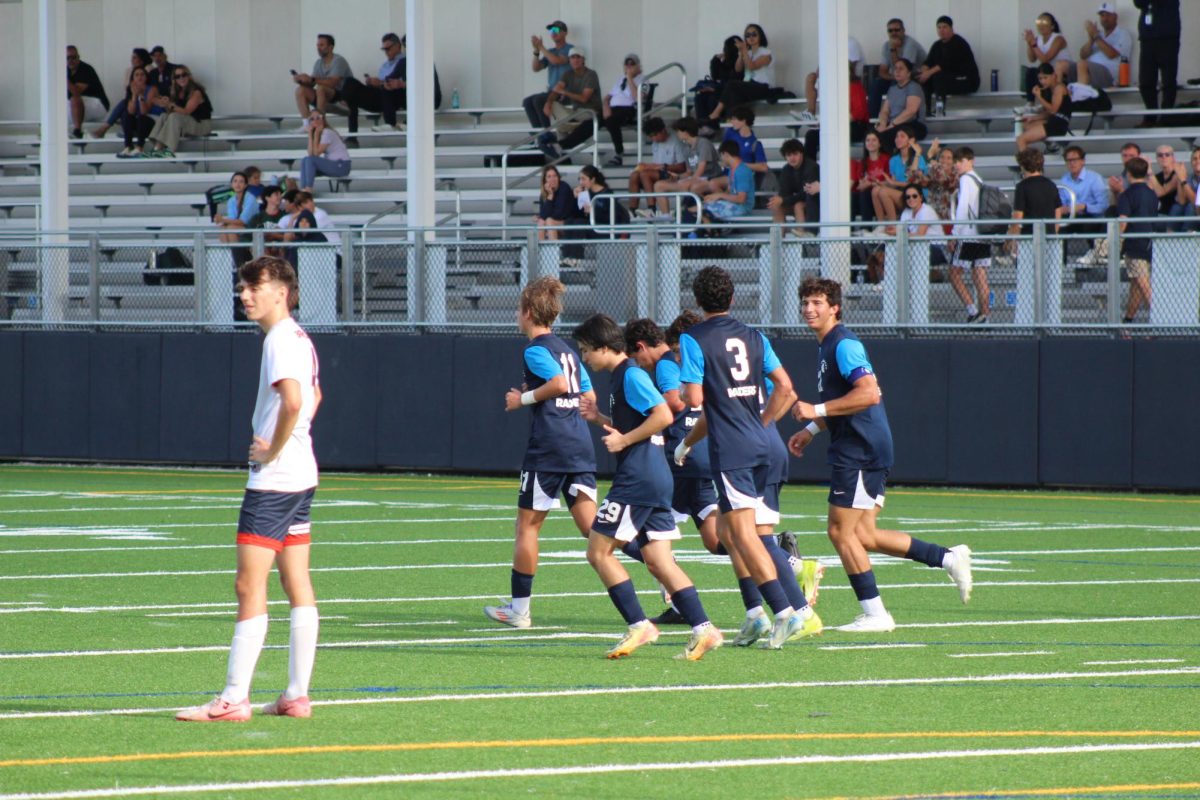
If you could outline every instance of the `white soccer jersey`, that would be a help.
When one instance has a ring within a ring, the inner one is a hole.
[[[315,487],[318,482],[318,470],[312,447],[310,428],[316,404],[316,390],[319,384],[319,367],[316,351],[307,335],[292,318],[288,317],[272,327],[264,339],[257,400],[252,420],[253,435],[271,443],[281,405],[281,396],[275,387],[283,379],[294,379],[300,386],[302,403],[299,417],[289,439],[278,457],[268,464],[252,465],[246,488],[263,491],[296,492]]]

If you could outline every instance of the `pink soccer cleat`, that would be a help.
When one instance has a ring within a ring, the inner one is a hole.
[[[203,705],[182,710],[176,714],[176,721],[207,722],[225,721],[230,722],[244,722],[251,719],[252,713],[248,700],[244,700],[237,703],[231,703],[218,696],[211,701]]]
[[[263,706],[260,710],[262,714],[273,716],[285,716],[299,718],[309,718],[312,714],[311,703],[307,696],[294,699],[287,699],[282,693],[277,700]]]

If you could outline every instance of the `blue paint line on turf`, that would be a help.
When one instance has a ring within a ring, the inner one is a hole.
[[[358,694],[397,695],[432,691],[441,692],[458,690],[465,691],[552,690],[565,688],[576,689],[599,689],[604,687],[599,684],[573,684],[565,687],[558,684],[547,684],[533,685],[524,683],[519,685],[499,684],[487,684],[464,686],[439,685],[429,686],[380,686],[315,688],[310,690],[311,695],[335,695]],[[101,693],[0,695],[0,702],[139,698],[200,697],[211,697],[213,693],[210,689],[201,691]],[[276,690],[264,690],[251,691],[251,694],[268,698],[277,696]]]

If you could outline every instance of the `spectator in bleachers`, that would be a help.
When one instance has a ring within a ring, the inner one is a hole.
[[[382,36],[381,49],[386,57],[374,76],[364,74],[365,84],[352,77],[345,78],[341,91],[349,112],[348,130],[352,134],[358,131],[358,113],[360,109],[381,113],[382,122],[371,129],[379,132],[404,130],[403,124],[398,122],[397,111],[406,107],[405,58],[401,41],[397,34],[389,32]]]
[[[566,41],[568,30],[566,23],[559,19],[545,26],[551,37],[553,47],[547,47],[542,37],[535,34],[531,36],[533,55],[531,68],[534,73],[547,70],[547,92],[530,95],[523,99],[523,106],[531,127],[538,129],[550,128],[551,122],[550,116],[545,110],[550,93],[563,77],[570,70],[569,55],[574,46]]]
[[[1140,145],[1131,141],[1123,144],[1120,150],[1120,155],[1122,167],[1118,174],[1111,176],[1106,180],[1110,195],[1109,212],[1113,211],[1120,195],[1127,187],[1126,177],[1124,167],[1130,159],[1143,156]]]
[[[151,110],[158,108],[154,101],[157,97],[157,89],[148,82],[146,69],[140,66],[134,68],[123,100],[119,105],[123,112],[121,119],[125,147],[116,157],[127,158],[140,156],[143,152],[146,140],[155,123]]]
[[[1181,33],[1180,0],[1133,0],[1135,7],[1141,12],[1138,17],[1139,47],[1139,91],[1146,109],[1158,109],[1158,86],[1162,86],[1162,109],[1175,108],[1176,90]],[[1150,127],[1159,123],[1159,118],[1147,115],[1138,127]]]
[[[1044,156],[1038,149],[1026,148],[1018,152],[1016,158],[1022,177],[1015,187],[1013,205],[1013,218],[1027,220],[1035,219],[1056,220],[1061,218],[1063,211],[1059,197],[1059,191],[1055,183],[1044,176]],[[1032,224],[1012,224],[1007,232],[1011,237],[1020,234],[1028,236],[1032,231]],[[1010,253],[1015,253],[1017,244],[1015,238],[1005,242],[1005,248]],[[1048,232],[1057,232],[1057,224],[1048,227]]]
[[[1159,199],[1159,216],[1182,217],[1191,214],[1191,206],[1181,198],[1181,190],[1188,182],[1187,168],[1183,163],[1176,160],[1173,147],[1167,144],[1156,146],[1156,159],[1159,172],[1153,175],[1153,183],[1147,183]],[[1183,230],[1183,226],[1177,222],[1166,226],[1166,230],[1173,231]]]
[[[902,196],[905,207],[899,218],[900,224],[905,226],[909,236],[923,237],[928,235],[937,236],[940,232],[942,218],[931,205],[925,202],[923,187],[915,183],[904,186]],[[945,245],[939,241],[930,242],[930,267],[944,266],[949,263]],[[870,274],[870,261],[868,281],[872,283],[878,283],[883,274],[874,275]],[[896,226],[889,226],[888,233],[894,235]]]
[[[768,46],[768,40],[764,30],[756,23],[746,25],[743,35],[743,41],[737,44],[739,56],[735,65],[744,72],[741,80],[733,79],[725,81],[719,101],[709,115],[710,122],[722,120],[725,109],[768,98],[774,81],[773,55]]]
[[[228,231],[242,230],[250,226],[259,209],[259,205],[255,197],[247,191],[247,180],[244,172],[238,171],[233,173],[230,183],[233,193],[229,198],[223,211],[218,209],[215,220],[216,225],[223,230]],[[220,241],[224,243],[237,243],[243,238],[236,233],[221,233]]]
[[[95,69],[89,64],[81,60],[75,45],[68,45],[66,49],[67,71],[67,84],[71,129],[71,137],[78,139],[83,137],[82,125],[86,122],[103,120],[110,107],[110,103]]]
[[[627,125],[635,125],[637,115],[637,95],[641,90],[643,79],[640,58],[636,53],[630,53],[625,56],[623,64],[623,76],[602,99],[603,126],[608,130],[614,146],[614,155],[606,162],[606,166],[619,166],[623,164],[624,145],[621,127]],[[562,146],[566,149],[572,147],[564,142]]]
[[[548,94],[542,111],[557,127],[557,131],[551,130],[544,133],[538,138],[539,147],[549,158],[558,158],[561,154],[557,145],[559,133],[563,134],[564,144],[572,147],[592,137],[593,128],[591,119],[587,117],[565,122],[568,117],[582,109],[591,109],[599,119],[603,111],[601,92],[597,73],[586,66],[586,56],[583,50],[575,48],[569,56],[570,68]]]
[[[1187,205],[1190,209],[1186,216],[1195,216],[1200,215],[1200,211],[1197,207],[1200,203],[1200,148],[1194,148],[1191,153],[1192,174],[1179,188],[1178,202]]]
[[[1075,64],[1068,78],[1071,83],[1077,81],[1102,90],[1116,85],[1121,61],[1129,58],[1132,51],[1133,39],[1129,32],[1117,25],[1118,17],[1114,3],[1102,2],[1097,10],[1101,26],[1090,20],[1084,22],[1088,40],[1081,48],[1079,54],[1080,61]]]
[[[164,111],[158,118],[148,138],[145,156],[173,158],[181,136],[206,136],[211,130],[212,105],[203,86],[195,81],[187,65],[180,64],[175,67],[172,90],[168,96],[157,98],[157,102]]]
[[[922,89],[912,78],[912,64],[905,59],[900,59],[891,67],[895,82],[889,89],[876,121],[876,130],[885,149],[895,150],[895,133],[901,125],[907,126],[918,140],[926,138],[927,130],[925,125],[926,109]]]
[[[909,73],[915,68],[923,66],[927,54],[925,48],[912,37],[907,35],[903,21],[894,17],[887,22],[887,39],[883,45],[876,74],[869,76],[868,99],[869,116],[873,118],[878,116],[884,98],[895,79],[892,72],[894,65],[903,58],[907,61]]]
[[[1016,144],[1018,152],[1027,148],[1030,144],[1051,137],[1061,137],[1068,133],[1072,109],[1072,99],[1067,87],[1060,81],[1058,73],[1053,65],[1044,62],[1038,69],[1038,85],[1033,91],[1034,101],[1038,108],[1036,113],[1023,115],[1024,125],[1023,132],[1017,137]]]
[[[914,75],[915,80],[924,87],[927,109],[932,111],[935,96],[974,94],[980,87],[979,70],[969,43],[953,30],[953,21],[951,17],[944,15],[937,18],[937,31],[938,39],[930,48],[924,64]]]
[[[860,143],[870,126],[866,91],[860,78],[855,63],[850,64],[849,91],[850,135],[851,144]],[[804,144],[806,158],[816,161],[820,147],[820,127],[812,127],[806,130]],[[816,90],[815,85],[808,99],[811,108],[816,106]],[[804,115],[810,113],[806,111],[801,116],[804,120]]]
[[[307,155],[301,160],[299,182],[301,191],[312,193],[316,176],[326,176],[336,178],[346,177],[351,172],[351,159],[346,145],[336,130],[328,124],[325,114],[315,110],[310,113],[307,137]]]
[[[272,185],[263,188],[259,210],[252,219],[249,225],[251,229],[263,229],[264,250],[266,254],[286,259],[286,255],[282,248],[272,245],[283,240],[285,235],[280,229],[280,222],[287,215],[282,206],[282,189],[276,185]]]
[[[247,178],[247,192],[254,196],[256,200],[261,201],[262,195],[264,188],[262,181],[262,170],[256,166],[248,166],[242,170]]]
[[[948,250],[955,256],[949,271],[950,284],[966,308],[967,322],[983,324],[988,322],[990,299],[987,270],[990,265],[991,244],[985,241],[972,241],[971,238],[978,235],[978,230],[972,221],[978,219],[982,181],[974,170],[974,153],[972,149],[964,146],[955,151],[955,168],[959,176],[957,201],[953,217],[956,223],[952,231],[953,236],[948,245]],[[965,285],[963,272],[970,271],[975,291],[975,303]]]
[[[149,53],[145,48],[137,47],[132,50],[130,60],[130,67],[125,70],[122,81],[123,93],[127,101],[129,96],[129,88],[134,69],[140,68],[147,69],[151,61]],[[101,125],[92,130],[91,134],[93,138],[102,138],[112,126],[122,122],[126,111],[126,102],[112,104],[107,118]]]
[[[819,70],[807,74],[805,82],[805,108],[799,115],[799,119],[803,122],[818,124],[817,107],[819,80]],[[864,56],[861,44],[852,35],[848,40],[848,59],[850,63],[850,79],[852,84],[857,81],[861,84],[859,69]],[[862,114],[865,119],[867,115],[866,97],[864,88]],[[851,115],[854,120],[854,95],[851,91]]]
[[[314,107],[323,114],[327,107],[341,99],[340,91],[345,79],[352,77],[353,73],[346,59],[334,52],[335,40],[331,34],[322,33],[317,35],[316,47],[318,55],[310,73],[298,73],[293,75],[293,80],[297,85],[295,91],[296,106],[301,120],[301,125],[296,132],[302,132],[307,129],[310,108]]]
[[[686,171],[675,180],[669,179],[656,181],[653,188],[653,192],[694,192],[702,195],[709,181],[721,175],[722,170],[716,148],[708,138],[699,135],[699,126],[695,119],[689,117],[676,120],[671,124],[678,138],[687,149]],[[661,197],[656,200],[660,219],[669,219],[670,199],[665,197]]]
[[[538,240],[559,240],[559,232],[556,228],[566,224],[578,216],[576,201],[571,189],[561,178],[559,170],[554,165],[546,165],[542,171],[538,210],[535,220],[538,230]]]
[[[715,190],[705,196],[703,214],[705,222],[709,224],[729,221],[748,214],[753,210],[755,201],[755,181],[753,173],[748,165],[742,162],[737,144],[732,141],[724,141],[718,149],[720,160],[729,175],[727,190]]]
[[[1098,174],[1086,168],[1086,154],[1081,146],[1071,145],[1064,149],[1063,157],[1068,170],[1060,179],[1061,185],[1073,192],[1075,197],[1073,209],[1075,218],[1103,218],[1109,205],[1105,182]],[[1065,207],[1064,216],[1069,216],[1072,209],[1064,192],[1061,199]]]
[[[151,61],[153,65],[148,71],[149,82],[155,87],[160,95],[164,96],[169,93],[172,83],[175,65],[170,62],[163,46],[157,44],[150,52]]]
[[[806,159],[803,146],[797,139],[789,139],[782,143],[780,151],[786,162],[779,174],[779,187],[776,195],[769,199],[768,208],[772,211],[773,221],[778,224],[784,224],[788,216],[793,216],[797,224],[820,221],[819,188],[819,168],[816,162]],[[789,231],[797,236],[807,233],[801,227]]]
[[[332,230],[333,222],[328,213],[318,207],[311,193],[298,190],[293,203],[295,211],[291,226],[292,233],[287,236],[288,241],[311,242],[324,242],[340,246],[341,242],[340,234]]]
[[[756,185],[769,169],[764,148],[754,133],[752,127],[755,120],[755,114],[750,106],[738,106],[729,111],[729,123],[724,132],[722,142],[732,142],[738,146],[740,159],[752,172],[756,173]]]
[[[594,213],[595,225],[600,226],[608,226],[614,222],[618,225],[626,225],[630,223],[630,214],[627,208],[613,197],[606,178],[599,169],[591,165],[586,165],[580,169],[576,190],[577,203],[585,218]],[[594,230],[588,233],[593,237],[600,237],[606,235]]]
[[[951,203],[952,197],[958,186],[958,176],[954,166],[953,150],[942,147],[939,139],[935,138],[926,154],[928,167],[928,179],[926,183],[927,201],[942,220],[951,218]]]
[[[1066,84],[1071,61],[1067,42],[1054,15],[1048,12],[1042,12],[1035,21],[1036,32],[1030,29],[1023,31],[1026,48],[1027,65],[1024,71],[1026,91],[1026,99],[1029,103],[1029,111],[1020,113],[1032,113],[1039,108],[1035,103],[1033,93],[1038,85],[1038,70],[1043,65],[1048,64],[1053,67],[1061,83]]]
[[[853,186],[852,201],[852,216],[856,216],[864,222],[869,222],[875,220],[874,206],[872,201],[873,189],[888,177],[890,154],[882,149],[881,139],[877,132],[869,131],[864,138],[864,157],[851,163],[851,178]]]
[[[734,80],[742,80],[744,76],[744,69],[739,63],[740,50],[738,46],[744,42],[740,36],[734,35],[725,39],[722,52],[715,54],[710,61],[707,81],[698,82],[695,97],[695,116],[706,126],[701,132],[710,131],[703,135],[710,135],[716,131],[716,127],[708,127],[707,122],[713,110],[719,102],[725,83]]]
[[[925,185],[928,166],[918,142],[912,137],[910,129],[906,126],[900,126],[895,135],[896,148],[888,163],[888,173],[872,188],[872,201],[876,220],[893,221],[897,219],[903,204],[903,188],[910,183]]]
[[[643,130],[651,142],[650,161],[637,164],[630,174],[628,188],[630,193],[652,192],[656,183],[663,181],[676,181],[687,172],[688,149],[660,117],[651,117],[644,123]],[[638,212],[639,199],[635,196],[629,199],[629,209]],[[653,215],[652,204],[647,204],[651,207],[641,211],[640,215],[649,217]]]
[[[1149,308],[1151,300],[1150,274],[1152,255],[1152,239],[1144,237],[1132,238],[1124,234],[1142,234],[1154,232],[1154,224],[1149,222],[1124,222],[1130,218],[1144,218],[1156,216],[1158,208],[1158,197],[1146,183],[1149,167],[1146,161],[1140,157],[1131,159],[1124,167],[1130,185],[1118,198],[1117,215],[1121,220],[1120,229],[1122,235],[1121,254],[1130,282],[1128,301],[1122,322],[1126,324],[1132,323],[1143,303]]]

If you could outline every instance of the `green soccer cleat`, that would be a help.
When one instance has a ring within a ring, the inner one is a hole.
[[[781,650],[786,641],[820,635],[823,630],[823,623],[812,609],[807,607],[807,616],[803,610],[796,611],[784,620],[776,620],[772,628],[770,638],[761,644],[762,649]]]
[[[659,629],[647,620],[630,626],[626,634],[618,643],[605,654],[608,659],[618,659],[630,655],[641,646],[655,642],[659,637]]]
[[[748,647],[770,633],[771,625],[767,618],[765,614],[752,618],[746,618],[732,643],[736,647]]]
[[[816,606],[821,582],[825,572],[825,566],[815,559],[803,559],[799,570],[796,571],[796,576],[801,589],[811,608]]]

